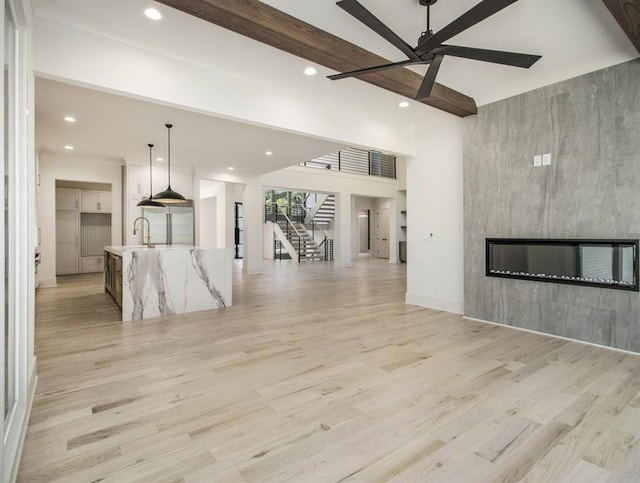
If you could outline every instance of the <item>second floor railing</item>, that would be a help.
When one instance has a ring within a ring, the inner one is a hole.
[[[396,156],[385,154],[379,152],[363,150],[355,148],[349,148],[299,164],[308,167],[358,174],[383,177],[396,179]]]

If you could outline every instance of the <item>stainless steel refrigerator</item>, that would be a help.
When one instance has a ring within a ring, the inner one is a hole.
[[[194,245],[195,241],[194,220],[194,210],[192,204],[188,200],[187,205],[173,206],[168,206],[165,208],[157,208],[143,207],[143,216],[148,219],[151,229],[151,240],[153,244]],[[146,232],[143,237],[146,241]]]

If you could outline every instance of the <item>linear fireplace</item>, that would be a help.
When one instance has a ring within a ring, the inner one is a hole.
[[[551,239],[493,239],[486,239],[486,276],[580,285],[638,291],[638,240]]]

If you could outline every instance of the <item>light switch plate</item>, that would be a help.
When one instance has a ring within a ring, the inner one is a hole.
[[[534,167],[540,167],[542,164],[542,156],[540,155],[535,155],[534,158],[534,164],[533,162]]]
[[[542,156],[542,164],[543,166],[547,166],[551,165],[551,153],[547,153]]]

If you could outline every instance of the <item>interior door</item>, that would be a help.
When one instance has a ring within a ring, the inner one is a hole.
[[[376,257],[387,259],[389,258],[389,208],[376,210]]]
[[[75,212],[56,212],[56,274],[67,274],[79,272],[79,214]]]
[[[359,232],[359,253],[363,253],[370,254],[370,210],[360,210],[358,214]]]

